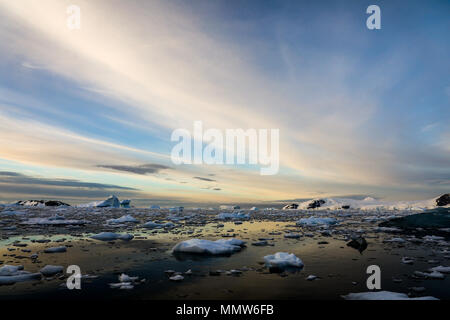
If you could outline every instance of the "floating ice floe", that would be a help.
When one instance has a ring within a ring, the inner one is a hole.
[[[375,291],[377,292],[369,291],[371,292],[351,293],[341,296],[347,300],[440,300],[436,298],[431,296],[411,298],[406,294],[402,293],[393,292],[387,291]]]
[[[398,238],[393,238],[384,240],[383,242],[399,243],[403,243],[407,241],[406,240],[402,238],[396,237]]]
[[[171,276],[169,279],[169,280],[177,282],[179,282],[185,279],[184,278],[182,275],[176,274],[178,275]]]
[[[47,248],[43,251],[46,253],[57,253],[66,252],[67,250],[66,246],[58,246],[60,247],[55,247]]]
[[[175,225],[173,223],[169,222],[160,224],[161,223],[156,223],[152,221],[150,221],[142,225],[142,227],[150,229],[154,229],[169,228],[173,228]]]
[[[118,283],[109,283],[110,288],[118,288],[124,290],[129,290],[134,288],[134,285],[138,284],[145,281],[145,279],[139,281],[139,277],[132,277],[126,274],[122,273],[118,278],[120,282]]]
[[[302,268],[304,265],[301,259],[297,257],[293,254],[291,252],[291,254],[284,252],[277,252],[276,254],[264,256],[264,259],[267,267],[272,268],[276,268],[280,269],[287,268]]]
[[[63,219],[43,218],[31,218],[27,220],[20,223],[26,225],[83,225],[89,223],[88,221],[84,220],[67,220]]]
[[[224,220],[230,220],[228,219],[235,220],[241,220],[248,219],[250,218],[250,214],[247,214],[239,212],[234,212],[236,213],[220,213],[217,215],[216,216],[217,219]]]
[[[41,269],[40,268],[40,273],[45,276],[48,277],[58,274],[63,272],[64,268],[61,266],[50,265],[46,265],[46,266]]]
[[[446,274],[450,273],[450,267],[448,266],[436,266],[438,267],[434,267],[430,269],[428,270],[432,272],[437,272]]]
[[[101,233],[93,235],[93,236],[89,237],[96,240],[104,241],[121,240],[128,241],[133,239],[134,237],[133,235],[129,234],[119,234],[111,232],[101,232]]]
[[[8,285],[13,284],[17,282],[22,282],[26,281],[39,280],[41,279],[41,273],[31,273],[23,270],[23,266],[3,265],[5,266],[0,267],[0,285]]]
[[[119,217],[121,218],[111,219],[107,220],[106,222],[110,224],[127,223],[127,222],[132,223],[137,223],[140,221],[129,215],[125,215],[123,216]]]
[[[424,277],[428,279],[444,279],[445,277],[446,276],[442,273],[434,270],[431,272],[427,273],[427,272],[416,271],[415,270],[414,275],[421,277]]]
[[[151,204],[150,209],[160,209],[160,206],[158,205],[152,205]]]
[[[222,239],[214,241],[207,240],[201,239],[192,239],[181,242],[174,246],[172,250],[175,253],[207,254],[208,255],[222,255],[231,254],[235,252],[240,251],[245,244],[245,242],[241,240],[232,238],[233,239]]]
[[[17,211],[9,210],[5,210],[0,212],[0,215],[5,216],[22,216],[26,214],[26,212],[24,211]]]
[[[285,239],[286,238],[290,238],[297,239],[301,237],[301,235],[297,233],[288,233],[284,234]]]
[[[307,218],[303,218],[297,221],[296,224],[299,225],[309,226],[322,225],[333,225],[337,223],[337,219],[333,218],[324,218],[311,217]]]
[[[240,206],[234,205],[220,205],[220,210],[239,210],[240,208]]]
[[[101,201],[97,201],[86,204],[82,204],[77,207],[89,207],[106,208],[104,207],[118,208],[120,207],[120,203],[118,198],[116,196],[112,195],[105,200]]]

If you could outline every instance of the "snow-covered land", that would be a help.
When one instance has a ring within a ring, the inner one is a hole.
[[[345,209],[374,210],[420,210],[433,209],[437,207],[449,207],[450,205],[445,201],[438,201],[447,195],[426,200],[404,201],[385,201],[379,200],[369,197],[361,200],[340,198],[327,198],[310,200],[298,203],[297,210],[326,209],[334,210]],[[437,205],[439,204],[445,204],[443,205]]]

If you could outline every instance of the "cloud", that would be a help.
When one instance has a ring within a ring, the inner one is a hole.
[[[208,178],[201,177],[197,176],[193,177],[193,179],[202,180],[202,181],[215,182],[216,180]]]
[[[118,171],[128,172],[141,175],[151,174],[160,172],[161,170],[170,169],[172,169],[169,167],[164,165],[156,164],[145,164],[141,165],[137,165],[133,166],[129,165],[97,165],[97,167],[110,169]]]
[[[400,107],[404,97],[391,95],[391,88],[402,88],[414,100],[422,92],[411,87],[410,66],[420,69],[429,57],[425,54],[432,45],[409,47],[411,30],[392,40],[386,35],[382,46],[359,27],[352,29],[351,24],[358,20],[346,13],[323,10],[318,19],[301,20],[296,15],[297,11],[309,18],[307,10],[293,10],[291,15],[283,16],[276,10],[262,20],[265,24],[258,24],[258,18],[223,20],[219,13],[221,4],[208,6],[211,11],[183,10],[183,5],[165,1],[141,1],[137,6],[118,1],[76,1],[82,9],[82,29],[75,32],[65,29],[64,13],[67,5],[64,1],[50,0],[40,2],[0,0],[2,15],[1,26],[15,26],[0,28],[1,55],[7,63],[19,59],[17,64],[22,71],[23,61],[27,67],[46,66],[46,71],[27,70],[29,75],[47,73],[68,87],[71,92],[85,87],[98,100],[108,100],[108,116],[132,125],[138,118],[143,127],[163,129],[157,133],[168,139],[173,128],[190,128],[194,120],[202,120],[209,128],[280,128],[280,161],[288,176],[261,178],[243,170],[222,178],[220,182],[237,196],[270,197],[278,199],[282,196],[311,196],[311,186],[328,193],[347,188],[344,192],[363,192],[372,187],[413,184],[420,188],[430,187],[422,183],[448,171],[449,155],[448,133],[444,133],[438,145],[433,148],[416,141],[409,126],[403,126],[393,111],[400,110],[399,116],[421,114],[414,106]],[[82,127],[79,132],[70,132],[63,123],[51,126],[29,118],[12,119],[0,114],[0,142],[3,158],[26,163],[91,170],[114,160],[116,164],[102,166],[109,169],[141,175],[156,173],[165,168],[130,166],[126,164],[158,161],[161,157],[136,146],[133,138],[124,143],[112,143],[115,137],[96,132],[89,138]],[[375,56],[366,54],[378,46],[386,49]],[[185,178],[207,176],[200,170]],[[104,115],[94,119],[98,124],[106,119]],[[449,108],[436,117],[445,119]],[[323,6],[310,6],[314,12]],[[333,33],[333,40],[329,41],[330,29]],[[424,176],[417,175],[428,167]],[[427,123],[434,123],[436,119],[427,119]],[[17,110],[16,103],[8,101]],[[54,110],[62,108],[55,103]],[[34,87],[31,79],[27,86]]]
[[[84,182],[79,180],[71,179],[51,179],[28,176],[29,175],[22,174],[15,172],[10,172],[2,171],[0,174],[0,183],[10,185],[29,185],[50,186],[54,186],[70,188],[82,188],[102,190],[119,190],[138,191],[138,189],[110,184],[97,183],[89,182]]]

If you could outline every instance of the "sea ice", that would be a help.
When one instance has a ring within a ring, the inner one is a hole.
[[[432,272],[436,272],[443,273],[445,274],[450,273],[450,267],[448,266],[436,266],[438,267],[434,267],[430,269],[428,269]]]
[[[297,221],[296,224],[299,225],[309,226],[322,225],[333,225],[337,223],[337,220],[334,218],[324,218],[311,217],[307,218],[303,218]]]
[[[66,246],[58,246],[60,247],[55,247],[47,248],[43,251],[46,253],[57,253],[66,252],[67,250]]]
[[[440,300],[431,296],[412,298],[408,297],[406,294],[387,291],[377,291],[375,292],[368,292],[354,293],[350,293],[341,297],[347,300]]]
[[[236,220],[250,219],[250,214],[247,214],[239,212],[234,212],[236,213],[220,213],[217,215],[216,216],[217,219],[224,220],[230,220],[228,219]]]
[[[55,275],[63,272],[64,268],[61,266],[50,265],[46,265],[46,266],[41,269],[40,268],[40,273],[47,277]]]
[[[172,251],[175,253],[179,252],[186,253],[218,255],[231,254],[240,250],[245,244],[245,242],[241,240],[232,238],[234,239],[222,239],[214,241],[207,240],[201,239],[192,239],[181,242],[174,246]]]
[[[110,219],[106,221],[107,223],[112,224],[124,223],[128,222],[133,223],[137,223],[140,221],[129,215],[124,215],[119,218],[115,219]]]
[[[301,259],[297,257],[293,254],[291,252],[291,254],[284,252],[277,252],[276,254],[264,256],[264,259],[266,263],[266,266],[270,268],[280,268],[280,269],[292,267],[297,268],[302,268],[304,265]]]
[[[93,239],[104,241],[110,241],[119,239],[121,240],[128,241],[133,239],[134,237],[133,235],[129,234],[119,234],[111,232],[101,232],[90,237]]]

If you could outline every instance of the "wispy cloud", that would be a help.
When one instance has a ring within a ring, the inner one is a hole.
[[[118,171],[128,172],[141,175],[152,174],[160,172],[161,170],[170,169],[172,169],[169,167],[164,165],[156,164],[145,164],[141,165],[133,165],[135,166],[129,165],[97,165],[97,167],[110,169]]]
[[[216,180],[208,178],[200,177],[197,176],[192,178],[194,179],[210,182],[215,182]]]
[[[0,174],[0,184],[16,184],[31,185],[50,186],[54,186],[74,188],[86,188],[90,189],[113,190],[130,190],[137,191],[138,189],[109,184],[97,183],[89,182],[85,182],[73,179],[50,179],[30,176],[22,174],[15,172],[8,172],[2,171]]]

